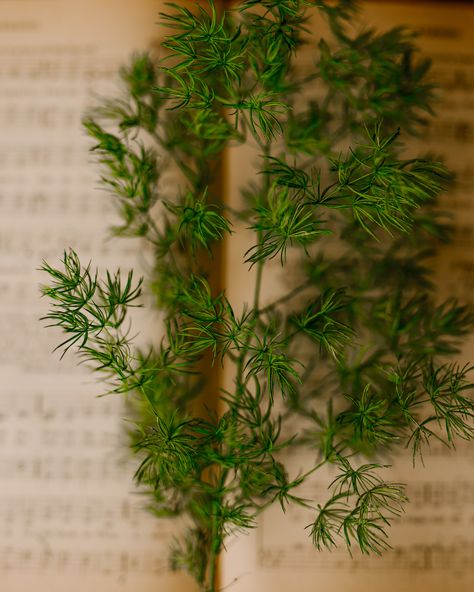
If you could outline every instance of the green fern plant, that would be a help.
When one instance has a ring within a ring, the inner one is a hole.
[[[351,0],[246,0],[230,11],[219,13],[212,1],[193,12],[176,4],[162,17],[171,32],[162,44],[167,56],[160,61],[139,54],[120,72],[124,96],[105,101],[83,120],[101,169],[101,182],[111,193],[121,219],[115,235],[144,238],[154,251],[155,267],[145,284],[164,315],[164,338],[148,350],[137,348],[130,336],[127,311],[140,303],[142,281],[116,271],[101,277],[73,251],[66,251],[60,266],[42,265],[50,280],[41,290],[52,302],[46,321],[64,330],[63,353],[71,349],[106,378],[108,392],[129,393],[133,423],[131,446],[140,458],[134,480],[149,494],[149,507],[157,517],[186,516],[188,528],[171,549],[171,567],[188,571],[204,592],[216,591],[216,564],[229,534],[254,528],[259,514],[271,504],[302,504],[314,513],[308,531],[317,549],[333,548],[339,541],[368,553],[379,553],[388,547],[387,527],[403,510],[406,498],[402,484],[385,480],[386,467],[374,460],[378,453],[407,445],[416,458],[434,438],[452,447],[457,438],[470,439],[474,436],[470,368],[450,361],[474,323],[470,311],[453,300],[437,302],[427,263],[437,243],[447,239],[448,229],[433,206],[450,179],[445,166],[428,158],[404,159],[399,129],[411,133],[424,123],[435,93],[425,77],[430,63],[417,55],[412,34],[401,27],[383,33],[353,28],[357,8]],[[256,270],[253,302],[243,308],[223,290],[214,290],[208,276],[221,243],[244,226],[254,231],[253,244],[246,253],[246,264]],[[237,212],[216,191],[222,153],[231,146],[248,144],[260,154],[254,182],[243,190],[244,205]],[[291,255],[294,287],[268,304],[262,304],[263,271],[273,259],[284,268]],[[335,473],[327,502],[302,498],[298,488],[324,465],[333,465]],[[203,402],[208,386],[206,360],[233,373],[232,388],[220,391],[216,410]],[[314,465],[296,477],[284,463],[285,451],[300,448],[314,457]],[[310,41],[314,57],[312,71],[302,71],[295,62],[299,50]],[[328,23],[329,38],[318,40],[309,18],[315,12]],[[175,168],[181,175],[180,185],[162,182],[163,171]],[[296,434],[287,431],[296,419],[302,427]]]

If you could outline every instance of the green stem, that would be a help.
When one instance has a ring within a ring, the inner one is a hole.
[[[206,587],[204,589],[205,592],[217,592],[217,565],[221,544],[221,539],[218,528],[217,510],[220,504],[225,482],[229,473],[228,469],[224,469],[221,474],[219,486],[220,490],[219,499],[214,502],[214,510],[211,519],[211,531],[210,552],[208,562],[208,575]],[[259,307],[262,284],[264,261],[259,261],[257,265],[253,303],[253,322],[257,319],[260,313]],[[251,332],[249,333],[237,359],[237,374],[236,385],[242,385],[245,360],[252,338]],[[265,163],[267,162],[270,151],[270,145],[268,142],[264,147],[264,153]],[[267,194],[270,187],[270,182],[267,174],[265,180],[264,189],[264,193]],[[258,232],[258,242],[262,242],[262,231]],[[238,402],[239,394],[236,394],[236,403]]]
[[[323,459],[322,461],[313,467],[309,470],[300,478],[301,480],[298,486],[302,484],[310,475],[319,469],[323,466],[328,463],[328,459]],[[275,501],[275,498],[271,498],[258,507],[255,515],[259,515],[268,507],[272,506]]]
[[[257,271],[255,285],[253,306],[255,318],[256,318],[260,315],[259,306],[262,281],[263,269],[265,261],[260,259],[257,264]],[[271,144],[269,140],[262,146],[263,150],[264,163],[263,170],[267,170],[269,158],[271,153]],[[270,189],[270,178],[268,172],[264,176],[263,196],[267,197]],[[261,245],[263,236],[262,230],[258,230],[257,236],[258,238],[258,244]],[[262,203],[257,203],[257,209],[261,204]]]
[[[284,295],[268,305],[258,310],[258,313],[261,314],[268,312],[272,310],[277,306],[286,302],[290,300],[295,296],[301,293],[305,289],[311,285],[311,281],[307,280],[290,291]]]
[[[260,315],[259,305],[260,301],[262,282],[263,271],[265,260],[260,260],[257,265],[253,303],[253,321],[255,321]],[[241,385],[245,360],[253,336],[249,333],[244,344],[239,356],[237,367],[237,374],[236,381],[237,385]],[[271,150],[271,144],[268,140],[264,145],[258,138],[258,143],[262,149],[264,154],[264,165],[263,170],[267,169],[268,160]],[[263,188],[263,193],[267,195],[270,188],[270,184],[269,175],[266,173]],[[257,240],[258,244],[261,244],[263,235],[262,231],[258,231],[257,236]]]
[[[211,530],[211,543],[209,561],[208,584],[205,592],[217,592],[217,563],[219,554],[220,542],[219,536],[217,530],[217,510],[216,506],[218,502],[214,502],[213,506],[214,506],[213,510]]]
[[[256,318],[260,313],[259,308],[259,304],[261,289],[263,272],[264,262],[262,260],[257,263],[257,268],[255,284],[254,297],[253,307],[254,308]]]

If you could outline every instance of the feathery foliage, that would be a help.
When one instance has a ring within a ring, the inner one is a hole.
[[[111,193],[121,221],[114,233],[148,240],[155,255],[155,269],[145,285],[164,314],[163,340],[144,352],[132,340],[127,309],[140,303],[141,281],[108,271],[103,278],[72,251],[66,251],[59,268],[43,263],[50,282],[42,290],[52,303],[46,320],[66,333],[59,349],[73,350],[107,378],[107,391],[134,394],[132,445],[140,460],[134,479],[149,495],[149,508],[158,517],[186,516],[189,529],[171,547],[171,567],[188,571],[204,592],[216,591],[216,563],[229,535],[254,528],[259,514],[271,503],[304,505],[315,517],[308,530],[317,549],[332,548],[341,540],[349,549],[378,554],[388,547],[387,526],[402,513],[406,498],[403,485],[385,479],[387,467],[361,459],[398,446],[412,447],[414,460],[434,438],[449,446],[474,436],[471,368],[450,360],[474,325],[471,311],[454,301],[436,301],[427,263],[447,230],[432,209],[450,179],[443,165],[428,158],[404,158],[400,137],[417,129],[431,111],[433,87],[426,79],[429,62],[418,56],[411,32],[399,27],[382,33],[354,26],[358,12],[352,0],[247,0],[223,13],[211,2],[190,9],[173,3],[162,17],[170,32],[163,42],[163,59],[138,54],[120,71],[124,96],[105,101],[84,119],[100,167],[102,184]],[[242,307],[224,291],[214,290],[209,274],[217,249],[244,225],[254,233],[245,258],[246,265],[255,271],[254,301]],[[258,169],[253,185],[242,189],[244,204],[238,211],[225,204],[216,182],[224,149],[247,144]],[[301,486],[325,464],[337,471],[325,503],[301,497]],[[262,304],[263,271],[270,264],[283,266],[290,290]],[[209,373],[221,363],[233,374],[232,386],[220,393],[217,411],[201,399],[209,388]],[[306,471],[292,478],[284,452],[305,448],[315,462]],[[303,71],[296,57],[305,44],[314,65]],[[162,180],[165,170],[179,171],[183,181],[175,185]],[[288,430],[295,422],[301,427],[296,435]],[[327,23],[325,39],[320,34],[322,20]]]

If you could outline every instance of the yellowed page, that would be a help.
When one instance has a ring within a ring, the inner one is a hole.
[[[313,548],[305,526],[314,520],[313,513],[300,508],[289,510],[283,515],[278,504],[263,514],[254,533],[228,541],[228,553],[223,557],[222,584],[224,589],[239,592],[252,590],[282,592],[341,592],[373,592],[381,590],[385,592],[470,592],[474,587],[474,445],[460,444],[455,454],[435,445],[425,459],[425,467],[419,466],[414,472],[409,454],[398,457],[390,479],[408,483],[407,494],[411,501],[402,520],[389,530],[393,549],[380,558],[366,558],[356,554],[352,560],[344,549],[320,553]],[[438,107],[438,116],[424,136],[410,144],[410,152],[444,154],[448,164],[459,176],[456,187],[450,191],[443,205],[454,210],[457,229],[454,243],[437,261],[437,276],[441,292],[445,288],[473,304],[474,262],[474,200],[472,155],[474,120],[474,7],[453,2],[422,3],[408,2],[366,2],[364,22],[383,28],[406,24],[420,30],[419,45],[433,60],[433,75],[443,86],[442,101]],[[248,246],[235,240],[230,244],[226,283],[232,303],[252,300],[253,277],[241,263],[243,254]],[[228,186],[231,199],[236,200],[244,178],[251,179],[254,174],[253,164],[257,160],[240,151],[230,151]],[[326,488],[330,480],[326,473],[316,473],[314,481],[306,486],[307,495],[321,502],[328,499]],[[278,269],[263,272],[268,300],[280,290],[285,281]],[[290,460],[294,476],[306,465],[305,458],[298,457]],[[474,345],[467,343],[462,357],[474,360]]]
[[[47,309],[47,301],[40,301],[38,283],[46,280],[37,270],[43,258],[56,263],[66,247],[75,247],[84,263],[90,259],[106,268],[141,266],[143,255],[138,243],[106,239],[108,226],[116,221],[107,195],[97,187],[98,170],[88,152],[89,144],[81,130],[80,117],[95,95],[116,93],[116,71],[133,50],[146,49],[157,37],[162,0],[0,0],[0,461],[0,588],[1,592],[120,591],[193,590],[190,579],[168,573],[166,545],[179,526],[158,521],[143,510],[144,498],[133,491],[132,477],[136,463],[127,463],[128,453],[124,444],[123,401],[118,397],[95,398],[103,389],[71,354],[60,362],[58,353],[51,355],[60,336],[44,329],[38,319]]]

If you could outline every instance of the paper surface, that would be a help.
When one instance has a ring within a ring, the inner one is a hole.
[[[118,66],[127,61],[132,51],[147,49],[160,33],[156,23],[164,3],[157,0],[124,1],[120,0],[1,0],[0,5],[0,455],[0,588],[2,592],[111,591],[193,590],[189,578],[167,573],[167,545],[178,526],[155,519],[143,510],[145,500],[133,490],[132,478],[137,462],[129,462],[126,444],[123,401],[120,397],[95,398],[105,390],[85,368],[79,367],[73,353],[62,360],[51,351],[59,342],[59,333],[44,329],[39,317],[47,311],[48,303],[40,299],[39,283],[48,279],[37,271],[43,258],[56,265],[65,248],[74,247],[82,259],[112,269],[139,266],[137,243],[117,239],[108,240],[107,227],[117,222],[107,193],[98,189],[99,174],[80,124],[84,110],[95,102],[94,96],[116,94]]]
[[[344,548],[333,552],[316,552],[304,527],[314,520],[313,512],[294,508],[283,515],[277,503],[261,516],[254,533],[229,541],[227,554],[223,556],[222,583],[224,588],[237,592],[252,590],[273,590],[277,592],[313,592],[318,589],[327,592],[374,592],[382,589],[386,592],[440,592],[444,591],[469,592],[474,589],[474,444],[460,442],[455,453],[435,444],[425,458],[425,466],[413,470],[410,455],[400,455],[395,461],[390,480],[408,483],[407,494],[411,501],[402,519],[390,529],[390,539],[393,549],[380,558],[367,558],[356,554],[352,560]],[[365,25],[385,29],[404,23],[421,31],[417,43],[433,61],[432,77],[442,85],[442,101],[437,107],[437,117],[423,136],[409,145],[410,154],[424,154],[428,151],[445,156],[447,165],[457,173],[458,180],[441,205],[453,211],[456,228],[454,243],[442,253],[436,262],[436,276],[441,295],[452,294],[474,304],[474,203],[473,174],[474,104],[472,91],[474,86],[474,7],[454,3],[368,2],[363,5]],[[235,242],[230,246],[227,280],[231,302],[252,301],[253,276],[241,263],[243,254],[250,245],[240,245]],[[228,165],[229,175],[227,182],[234,200],[238,199],[237,188],[254,174],[253,163],[257,160],[242,151],[231,152]],[[300,494],[323,503],[328,499],[327,485],[332,480],[322,471]],[[264,273],[264,286],[268,280],[271,286],[263,295],[271,301],[274,295],[291,288],[277,269]],[[305,466],[305,458],[298,457],[290,460],[294,476]],[[461,358],[474,360],[474,347],[472,339],[466,345]]]
[[[114,92],[117,67],[135,50],[146,48],[156,37],[160,1],[88,0],[0,0],[0,417],[0,589],[5,592],[83,590],[106,592],[193,590],[189,578],[166,574],[167,545],[176,525],[151,518],[142,510],[143,502],[130,481],[134,468],[123,445],[123,402],[116,397],[95,398],[103,389],[70,355],[61,361],[51,353],[58,336],[44,330],[38,319],[46,311],[47,303],[39,300],[38,283],[44,280],[37,271],[43,257],[56,262],[65,247],[73,246],[83,258],[111,268],[136,266],[136,243],[120,240],[106,241],[106,227],[115,220],[105,193],[97,189],[97,174],[80,127],[80,116],[96,94]],[[399,458],[395,478],[408,483],[411,502],[404,519],[390,531],[394,549],[382,559],[350,558],[345,551],[319,553],[312,549],[304,527],[312,518],[292,510],[284,517],[276,506],[263,516],[255,534],[229,542],[222,566],[222,584],[232,591],[363,591],[471,591],[474,587],[474,447],[462,444],[454,454],[437,447],[426,461],[426,467],[413,472],[409,458]],[[472,91],[474,84],[473,9],[453,3],[416,5],[410,3],[368,4],[371,23],[389,27],[402,22],[421,28],[420,44],[434,59],[434,75],[446,88],[437,119],[426,136],[412,146],[413,151],[430,149],[446,154],[448,164],[459,172],[459,180],[446,203],[458,211],[456,242],[439,259],[438,276],[458,295],[474,303],[474,211],[472,147],[474,123]],[[244,267],[240,276],[236,271],[242,252],[229,252],[227,284],[232,301],[251,301],[252,278]],[[237,157],[228,162],[228,186],[252,174],[250,163]],[[312,496],[324,499],[326,479],[308,485]],[[466,346],[465,359],[474,359],[474,347]],[[293,459],[296,468],[305,460]]]

